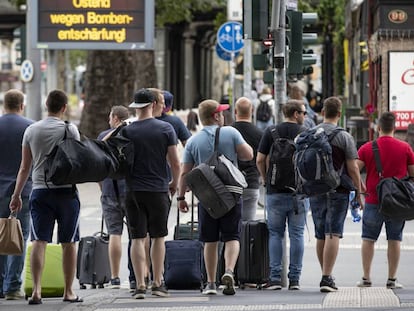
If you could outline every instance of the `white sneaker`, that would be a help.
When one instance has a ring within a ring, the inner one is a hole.
[[[388,279],[386,285],[387,288],[390,289],[398,289],[403,288],[403,285],[402,284],[397,282],[397,279]]]
[[[217,290],[215,282],[208,282],[202,292],[203,295],[215,295],[217,294]]]

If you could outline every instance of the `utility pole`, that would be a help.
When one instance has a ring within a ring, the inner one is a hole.
[[[274,40],[273,60],[274,76],[275,104],[274,108],[276,124],[283,122],[282,108],[286,101],[286,95],[287,91],[286,86],[286,59],[285,55],[286,51],[285,16],[286,10],[285,0],[272,0],[272,9],[270,31]]]

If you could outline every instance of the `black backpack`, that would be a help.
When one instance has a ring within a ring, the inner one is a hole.
[[[260,103],[257,108],[256,113],[256,118],[257,120],[266,122],[270,120],[272,116],[272,111],[270,106],[268,103],[268,101],[264,101],[260,100]]]
[[[288,192],[288,190],[295,191],[295,174],[293,162],[293,156],[296,149],[294,141],[289,138],[280,137],[276,127],[272,127],[270,131],[273,139],[273,143],[270,149],[269,158],[269,168],[267,172],[267,184],[279,191]]]

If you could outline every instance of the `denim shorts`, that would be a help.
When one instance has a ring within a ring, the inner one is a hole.
[[[51,242],[56,221],[58,225],[58,243],[67,243],[79,241],[80,202],[77,191],[72,188],[56,188],[54,189],[37,189],[33,190],[30,199],[30,211],[32,224],[31,227],[31,240],[37,240]]]
[[[117,198],[111,196],[101,195],[101,201],[102,209],[105,222],[109,235],[122,235],[123,231],[124,223],[124,218],[126,217],[125,202],[125,197],[123,196],[120,197],[120,207]]]
[[[386,235],[387,240],[391,240],[402,241],[403,231],[405,225],[405,221],[393,220],[389,219],[385,219],[379,211],[379,205],[375,204],[365,204],[363,212],[362,237],[362,239],[367,240],[376,241],[378,238],[381,232],[383,224],[385,223]]]
[[[329,193],[330,202],[328,208],[328,195],[322,195],[310,197],[310,205],[312,213],[312,216],[315,228],[315,236],[317,239],[324,240],[326,235],[332,234],[341,238],[343,237],[343,230],[348,208],[349,200],[349,194],[345,193]]]
[[[218,219],[212,218],[199,202],[198,207],[199,233],[199,240],[203,242],[216,242],[220,240],[224,242],[235,240],[240,241],[241,225],[241,216],[242,204],[240,200],[229,212],[222,217]]]
[[[167,192],[128,191],[126,199],[126,207],[129,230],[131,239],[141,239],[146,237],[148,232],[151,238],[160,238],[168,235],[168,228],[167,224],[171,203],[171,201]]]

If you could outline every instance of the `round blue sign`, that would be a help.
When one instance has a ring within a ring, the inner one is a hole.
[[[216,44],[215,48],[216,50],[216,52],[219,58],[225,61],[231,61],[231,53],[226,51],[221,48],[219,44]],[[240,52],[236,52],[234,56],[237,56],[239,53]]]
[[[224,51],[229,52],[237,52],[242,49],[244,44],[243,39],[243,29],[242,24],[238,22],[230,21],[222,24],[217,33],[217,43]]]

